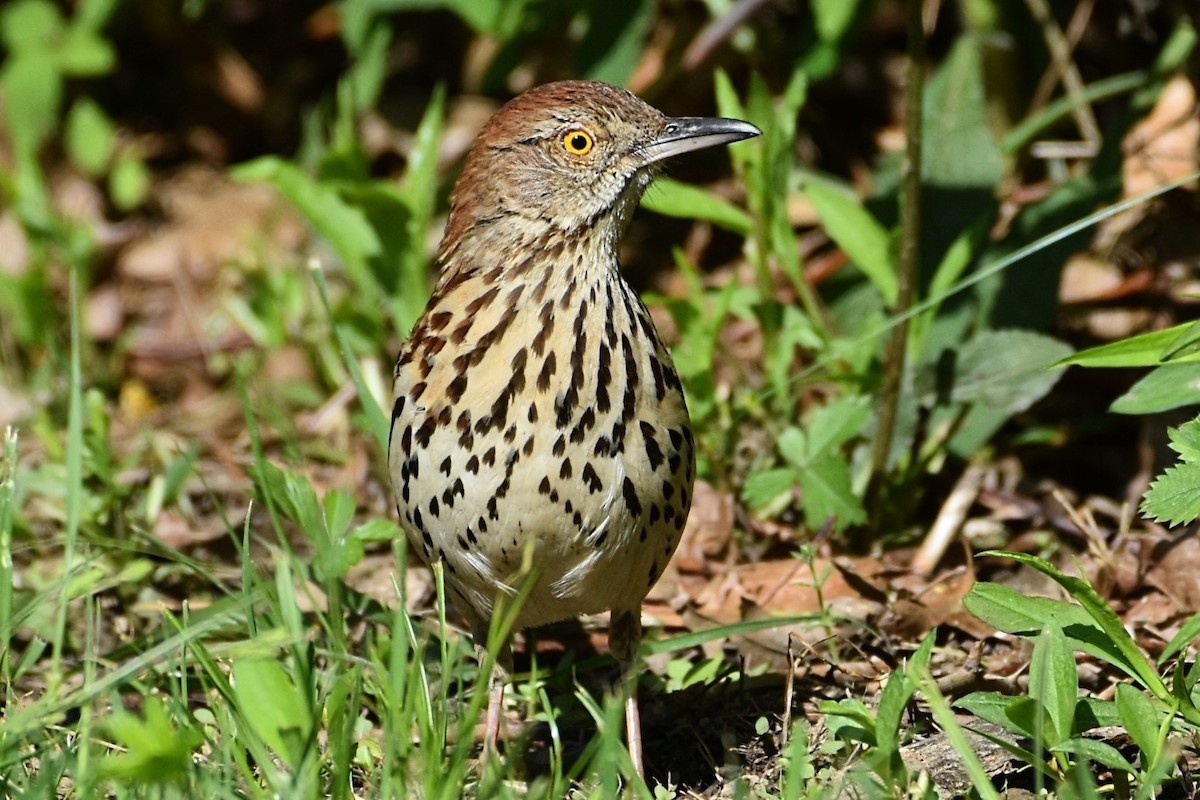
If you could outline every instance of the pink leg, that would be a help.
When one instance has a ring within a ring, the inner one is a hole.
[[[634,765],[639,776],[644,778],[643,757],[643,750],[641,732],[640,714],[637,697],[637,681],[632,662],[622,663],[622,683],[625,696],[625,711],[627,740],[629,752]]]

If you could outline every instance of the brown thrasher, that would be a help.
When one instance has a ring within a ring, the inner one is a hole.
[[[469,620],[481,663],[497,598],[528,588],[515,623],[525,628],[611,608],[610,649],[623,667],[629,754],[642,772],[640,725],[631,668],[641,636],[640,605],[676,548],[690,508],[696,449],[680,380],[643,303],[621,276],[616,249],[633,211],[661,161],[679,154],[757,136],[761,131],[746,122],[717,118],[669,118],[625,90],[597,82],[565,81],[536,87],[510,101],[490,119],[474,143],[452,195],[450,215],[438,250],[441,278],[396,363],[389,462],[399,519],[412,546],[425,562],[443,561],[446,587]],[[504,684],[512,665],[508,643],[496,655],[485,727],[485,749],[496,745]]]

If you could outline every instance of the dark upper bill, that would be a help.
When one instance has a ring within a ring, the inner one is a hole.
[[[638,151],[644,165],[652,164],[681,154],[751,138],[762,133],[757,127],[744,121],[724,118],[692,117],[676,117],[668,119],[667,125],[657,139]]]

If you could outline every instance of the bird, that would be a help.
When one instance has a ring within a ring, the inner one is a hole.
[[[639,200],[664,162],[678,155],[758,136],[761,130],[744,121],[715,117],[669,117],[625,89],[594,81],[560,81],[534,87],[508,101],[487,122],[471,146],[451,195],[449,213],[436,258],[440,277],[396,361],[387,461],[397,514],[412,550],[428,565],[441,561],[447,595],[467,618],[482,666],[493,616],[523,592],[514,625],[523,629],[609,609],[609,649],[621,666],[628,752],[641,775],[643,755],[634,663],[642,634],[641,605],[677,547],[691,505],[696,449],[680,377],[642,299],[622,276],[617,249]],[[493,655],[483,741],[485,753],[497,747],[504,688],[513,667],[507,640]]]

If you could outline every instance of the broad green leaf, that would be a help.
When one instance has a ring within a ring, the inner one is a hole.
[[[1165,361],[1165,353],[1193,323],[1185,323],[1170,328],[1139,335],[1081,351],[1063,359],[1058,365],[1064,366],[1077,365],[1088,367],[1158,367]],[[1177,362],[1190,362],[1200,360],[1200,352],[1193,352],[1173,360]]]
[[[986,551],[978,556],[996,556],[1010,558],[1033,568],[1051,578],[1066,590],[1082,607],[1103,632],[1105,639],[1092,643],[1101,646],[1106,659],[1143,683],[1155,696],[1165,700],[1169,693],[1163,681],[1124,627],[1123,623],[1115,612],[1086,580],[1065,574],[1048,562],[1028,554],[1003,551]],[[1068,634],[1074,636],[1073,631],[1067,630]]]
[[[942,188],[992,188],[1000,182],[1002,168],[1001,152],[988,123],[987,94],[985,90],[980,36],[961,36],[956,41],[949,55],[927,84],[923,103],[922,182]]]
[[[659,177],[651,185],[641,201],[642,208],[671,217],[703,220],[744,236],[750,232],[752,223],[748,214],[736,206],[700,188],[666,177]]]
[[[1160,715],[1150,698],[1135,686],[1125,683],[1119,683],[1116,688],[1116,706],[1123,725],[1143,754],[1143,764],[1149,765],[1157,759],[1159,750],[1158,739]]]
[[[1164,352],[1164,360],[1174,360],[1182,356],[1193,354],[1200,352],[1200,322],[1191,322],[1179,336]]]
[[[4,100],[3,119],[19,155],[31,158],[44,139],[53,129],[57,122],[62,93],[62,79],[47,53],[31,52],[9,57],[0,70],[0,87]]]
[[[819,214],[828,234],[873,283],[889,305],[894,304],[897,296],[896,269],[890,235],[866,209],[850,188],[831,179],[809,172],[804,179],[803,188]]]
[[[840,453],[828,453],[812,459],[801,473],[802,504],[807,524],[814,529],[821,527],[827,518],[833,517],[839,530],[866,521],[866,512],[861,500],[854,492],[848,463]]]
[[[1023,411],[1047,393],[1061,376],[1062,368],[1053,366],[1070,352],[1070,346],[1044,335],[1025,330],[984,330],[974,337],[959,351],[951,396],[955,402],[977,402],[1012,413]]]
[[[1136,773],[1135,769],[1115,747],[1104,742],[1080,737],[1066,740],[1052,746],[1052,751],[1058,753],[1066,753],[1083,756],[1089,760],[1113,770],[1119,770],[1130,773]]]
[[[1173,362],[1159,366],[1147,374],[1110,405],[1109,411],[1124,414],[1151,414],[1182,407],[1200,404],[1200,365]]]
[[[239,659],[233,663],[234,688],[240,710],[251,729],[290,767],[294,769],[301,763],[310,736],[313,719],[309,701],[277,661],[265,659]]]
[[[63,29],[64,21],[56,5],[48,0],[16,0],[0,14],[0,40],[12,58],[28,52],[44,51],[52,45],[53,41]]]
[[[963,696],[954,702],[954,706],[964,709],[980,719],[1000,727],[1019,736],[1027,736],[1032,733],[1014,722],[1014,716],[1011,710],[1014,705],[1025,698],[1007,696],[994,691],[979,691]]]
[[[1071,626],[1096,626],[1084,609],[1077,605],[1052,598],[1028,595],[999,584],[980,582],[973,586],[962,602],[969,612],[1001,631],[1026,636],[1036,635],[1049,623],[1065,629]]]
[[[1078,690],[1078,679],[1074,658],[1063,629],[1051,623],[1044,627],[1035,641],[1029,672],[1029,694],[1044,707],[1054,730],[1054,735],[1046,738],[1047,743],[1051,745],[1071,736]]]
[[[1200,517],[1200,463],[1184,462],[1169,467],[1153,481],[1143,498],[1139,509],[1143,515],[1156,521],[1171,526],[1185,524]]]

